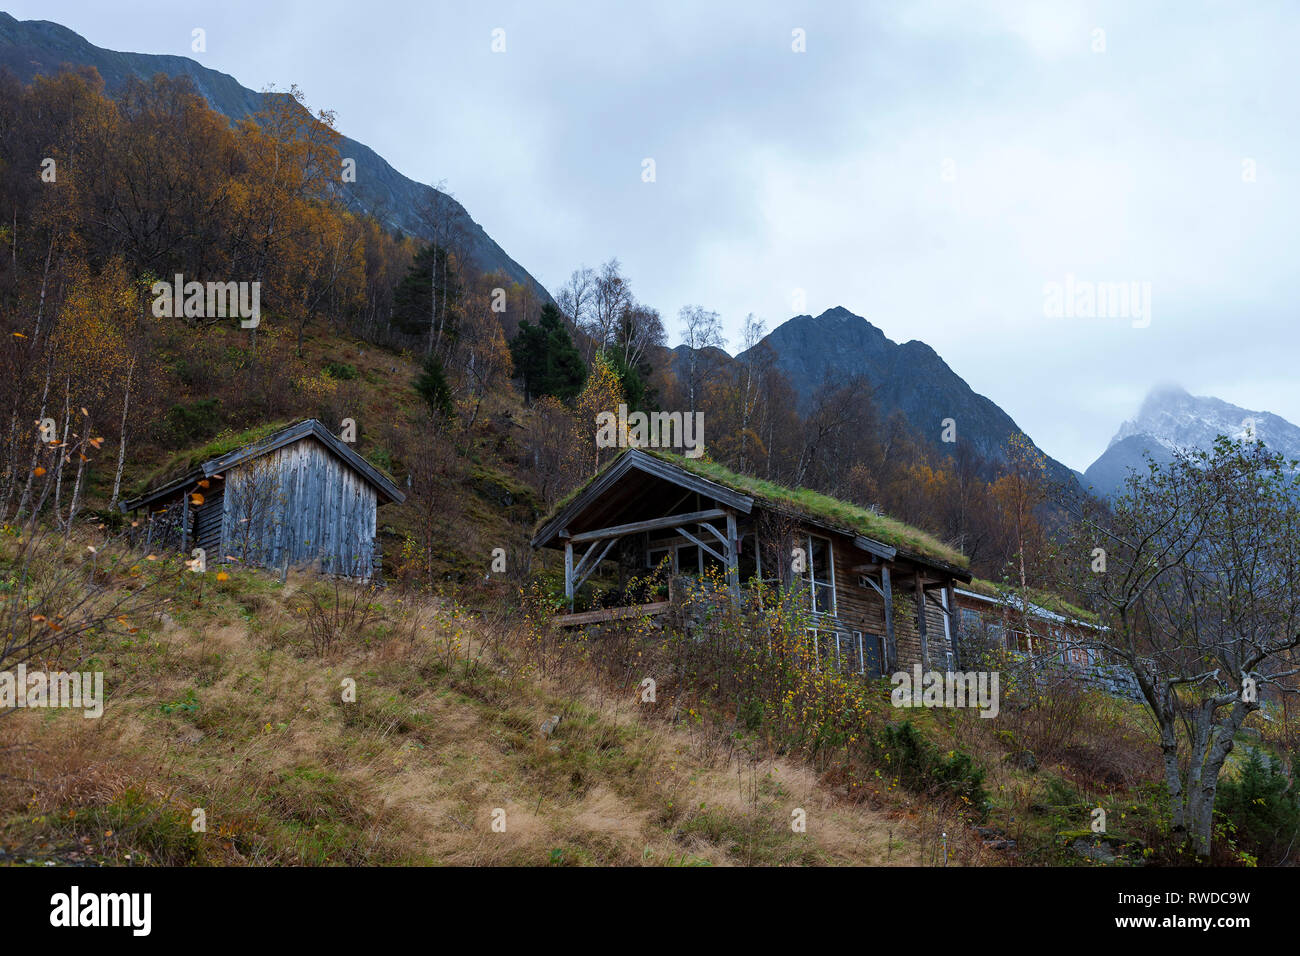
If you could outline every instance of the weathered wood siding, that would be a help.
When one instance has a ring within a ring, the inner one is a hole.
[[[870,556],[845,540],[837,539],[834,544],[834,553],[837,617],[844,628],[882,637],[886,631],[883,599],[873,587],[858,584],[859,574],[851,569],[870,562]],[[908,668],[921,661],[916,599],[909,571],[895,568],[893,572],[894,625],[899,668]],[[927,643],[931,668],[942,669],[947,666],[950,641],[945,638],[945,614],[940,604],[941,598],[937,589],[926,592]]]
[[[217,490],[207,494],[203,504],[193,511],[193,527],[194,545],[202,548],[213,561],[219,561],[224,511],[224,489],[219,481]]]
[[[310,437],[240,464],[226,473],[221,535],[222,553],[246,562],[272,568],[314,566],[320,571],[368,580],[374,569],[377,497],[374,488],[314,438]]]

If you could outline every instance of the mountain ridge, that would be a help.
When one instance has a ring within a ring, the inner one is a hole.
[[[0,10],[0,69],[8,68],[20,81],[29,82],[37,75],[55,75],[64,65],[95,67],[110,92],[119,89],[132,75],[146,80],[160,72],[170,77],[187,76],[212,108],[234,122],[260,109],[266,97],[288,93],[260,93],[243,86],[237,79],[184,56],[115,51],[96,46],[68,27],[46,20],[21,21]],[[447,217],[461,233],[470,264],[485,274],[500,271],[515,282],[531,287],[543,303],[554,301],[544,286],[503,250],[454,197],[402,175],[375,150],[340,133],[339,155],[356,160],[356,183],[341,183],[341,193],[353,208],[395,228],[430,242],[434,237],[417,212],[423,206],[431,206]]]
[[[967,440],[981,457],[993,462],[1006,461],[1006,439],[1023,432],[1009,414],[989,398],[974,391],[931,345],[916,338],[897,344],[865,318],[842,306],[835,306],[816,316],[804,314],[790,318],[771,331],[754,349],[769,347],[776,353],[776,365],[787,375],[797,394],[801,412],[806,412],[815,391],[826,381],[864,374],[873,387],[872,398],[883,417],[899,410],[915,432],[940,451],[952,453],[956,444],[941,441],[944,419],[954,418],[958,442]],[[1049,480],[1070,487],[1077,486],[1078,473],[1043,452]],[[735,356],[742,362],[752,349]]]

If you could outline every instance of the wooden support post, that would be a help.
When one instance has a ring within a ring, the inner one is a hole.
[[[886,673],[896,672],[898,663],[893,611],[892,591],[890,569],[886,566],[881,568],[886,638],[885,643],[885,667]]]
[[[574,591],[573,572],[574,568],[573,559],[573,544],[571,540],[565,541],[565,595],[569,605],[570,612],[572,612],[574,607]]]
[[[727,542],[726,553],[729,585],[733,602],[739,605],[740,597],[740,587],[738,563],[739,542],[737,536],[737,524],[735,512],[727,510],[726,523]]]
[[[723,554],[719,553],[708,544],[688,531],[683,526],[673,527],[676,532],[699,548],[704,553],[708,554],[725,565],[727,561],[726,555],[727,545],[722,539],[722,535],[710,525],[701,521],[700,525],[713,533],[723,547]]]
[[[182,495],[182,508],[180,542],[180,551],[187,556],[189,552],[188,544],[189,534],[189,517],[190,513],[189,509],[190,501],[189,492]]]
[[[596,549],[601,547],[601,541],[597,540],[582,558],[574,569],[573,575],[572,590],[576,591],[592,574],[613,546],[621,539],[615,538],[606,539],[602,550],[592,558]]]
[[[929,672],[930,666],[928,648],[925,597],[922,574],[918,571],[914,575],[918,621],[918,634],[920,647],[921,663],[923,672]]]
[[[960,641],[960,619],[955,598],[955,590],[950,579],[944,590],[945,601],[947,606],[946,626],[950,637],[950,644],[952,649],[954,670],[960,670],[961,664],[959,645]]]

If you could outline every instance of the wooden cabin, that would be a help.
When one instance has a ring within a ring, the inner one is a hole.
[[[956,588],[959,642],[990,649],[1004,650],[1018,655],[1057,658],[1061,663],[1085,666],[1096,661],[1098,654],[1088,636],[1098,628],[1076,614],[1064,614],[1031,600],[1022,601],[1019,595],[987,582],[979,581],[966,588]]]
[[[990,651],[1004,653],[1031,666],[1041,672],[1062,674],[1081,684],[1118,696],[1140,699],[1141,695],[1132,669],[1106,657],[1100,638],[1104,629],[1049,594],[1039,597],[1052,607],[1029,600],[989,582],[975,580],[969,588],[955,588],[957,613],[956,630],[959,652],[970,661],[980,660]]]
[[[543,521],[532,540],[533,547],[563,550],[569,613],[558,620],[564,626],[665,612],[670,604],[662,599],[574,613],[575,595],[603,562],[615,561],[622,576],[631,577],[665,566],[675,575],[703,575],[712,567],[735,595],[753,579],[806,592],[818,646],[851,669],[869,675],[889,674],[919,662],[926,670],[959,666],[951,610],[956,607],[954,586],[971,581],[963,556],[918,531],[863,508],[807,491],[794,491],[731,472],[716,465],[648,449],[634,447],[623,452]],[[795,549],[803,551],[796,572]]]
[[[392,482],[316,420],[306,420],[195,466],[120,507],[137,518],[137,536],[146,550],[176,549],[188,554],[202,547],[208,564],[228,562],[271,568],[306,567],[359,580],[369,580],[380,571],[382,553],[376,535],[378,506],[405,499]]]

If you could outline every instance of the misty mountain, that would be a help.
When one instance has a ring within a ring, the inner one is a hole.
[[[1248,410],[1213,397],[1191,395],[1178,386],[1163,386],[1152,390],[1145,399],[1136,417],[1122,424],[1105,451],[1085,472],[1084,484],[1099,495],[1110,496],[1121,489],[1129,470],[1146,471],[1146,455],[1161,463],[1171,461],[1179,451],[1211,451],[1217,437],[1243,438],[1251,433],[1271,449],[1281,452],[1289,458],[1300,459],[1300,428],[1271,412]]]
[[[70,29],[49,21],[20,21],[0,11],[0,69],[7,69],[27,83],[36,75],[54,75],[64,66],[92,66],[99,72],[110,92],[120,88],[132,75],[146,80],[157,74],[188,77],[213,109],[235,121],[261,109],[265,96],[274,95],[247,89],[231,76],[205,67],[189,57],[111,51],[95,46]],[[371,215],[386,225],[426,240],[434,238],[417,213],[422,207],[436,209],[459,233],[471,265],[483,272],[503,271],[513,281],[532,286],[543,302],[552,301],[548,292],[483,230],[456,199],[404,176],[368,146],[344,136],[339,145],[339,156],[356,160],[356,183],[340,183],[343,196],[356,211]]]

